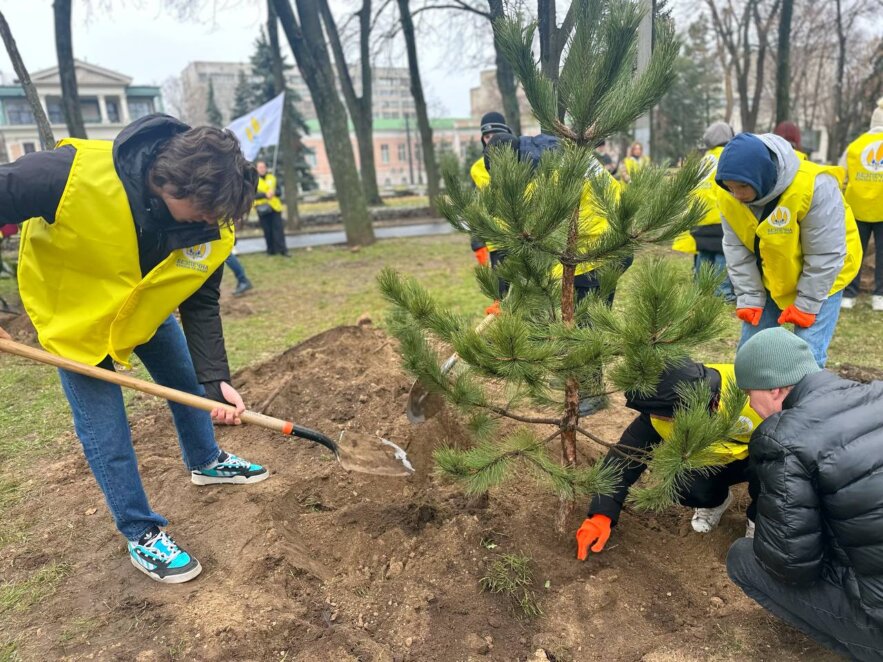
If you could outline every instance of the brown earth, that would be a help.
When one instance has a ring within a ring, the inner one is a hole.
[[[158,585],[132,568],[82,455],[74,453],[33,469],[33,497],[13,508],[10,517],[38,522],[29,539],[0,549],[0,573],[5,581],[22,581],[47,564],[64,561],[71,571],[56,591],[31,612],[3,612],[0,635],[17,639],[19,654],[26,659],[168,660],[514,660],[828,660],[833,656],[766,614],[728,581],[724,564],[727,548],[744,531],[744,502],[726,515],[720,528],[706,536],[692,533],[686,508],[655,517],[626,511],[605,552],[577,562],[572,534],[583,517],[575,512],[566,535],[557,534],[553,524],[557,502],[527,479],[513,482],[486,498],[470,499],[432,473],[431,450],[442,443],[463,444],[468,437],[455,417],[445,413],[417,428],[409,425],[403,413],[410,379],[402,372],[393,342],[370,327],[339,327],[312,338],[264,364],[241,372],[236,379],[246,400],[257,406],[282,386],[267,412],[334,434],[349,427],[383,435],[406,447],[418,473],[406,480],[344,473],[322,447],[247,427],[218,429],[222,447],[269,466],[272,478],[254,486],[193,487],[181,465],[169,415],[159,404],[132,424],[143,477],[154,507],[170,519],[170,532],[203,562],[201,577],[181,586]],[[518,619],[505,597],[481,592],[478,584],[490,561],[507,552],[522,552],[532,558],[541,617]],[[614,440],[632,415],[619,404],[589,421],[597,435]]]

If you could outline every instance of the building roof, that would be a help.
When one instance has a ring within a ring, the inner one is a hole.
[[[123,74],[89,63],[74,59],[74,68],[90,74],[93,80],[89,82],[106,82],[106,84],[114,84],[126,86],[131,84],[132,78]],[[31,79],[34,84],[59,82],[59,66],[54,66],[49,68],[33,72],[31,75]],[[79,83],[80,78],[79,75],[77,78]]]

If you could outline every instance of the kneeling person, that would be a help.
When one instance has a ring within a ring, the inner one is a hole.
[[[672,419],[682,400],[678,392],[681,385],[708,382],[712,396],[709,406],[716,407],[726,389],[735,388],[732,364],[705,365],[692,362],[665,370],[655,393],[646,397],[627,393],[626,405],[640,414],[624,431],[617,446],[610,450],[603,462],[620,464],[622,471],[620,480],[612,494],[595,496],[590,503],[587,518],[577,532],[578,558],[585,561],[589,548],[596,553],[603,549],[618,518],[630,489],[647,467],[644,463],[629,456],[630,451],[648,451],[670,435],[673,427]],[[749,481],[749,492],[754,492],[748,466],[748,442],[751,432],[761,419],[747,404],[740,414],[747,430],[735,440],[721,440],[712,448],[726,465],[714,474],[693,473],[683,491],[680,500],[681,504],[695,509],[691,526],[697,532],[706,533],[714,529],[732,501],[730,486]],[[748,532],[753,530],[754,498],[748,509]]]

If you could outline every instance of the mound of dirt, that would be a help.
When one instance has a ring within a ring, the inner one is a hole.
[[[160,586],[132,568],[82,456],[75,451],[34,472],[45,487],[12,511],[11,518],[37,521],[31,536],[0,549],[0,572],[7,581],[22,581],[49,563],[65,562],[68,573],[56,592],[31,613],[4,615],[25,659],[216,660],[591,660],[830,659],[830,655],[768,616],[728,581],[724,565],[728,545],[744,531],[744,502],[726,515],[720,528],[705,537],[691,533],[686,509],[655,517],[626,512],[605,552],[577,563],[572,532],[560,537],[553,527],[557,501],[525,479],[483,498],[471,499],[433,474],[431,452],[441,444],[466,444],[468,437],[457,418],[445,412],[418,428],[409,425],[403,413],[410,380],[401,369],[393,341],[370,327],[341,327],[316,336],[264,364],[240,372],[235,381],[253,408],[334,434],[356,428],[388,438],[405,447],[417,471],[410,479],[384,478],[344,473],[323,447],[250,427],[218,428],[222,447],[269,466],[272,478],[253,487],[191,486],[178,458],[174,431],[167,411],[159,405],[132,425],[151,505],[170,519],[170,532],[202,561],[204,572],[196,581],[176,586]],[[540,617],[523,620],[505,597],[480,591],[479,581],[499,554],[517,552],[532,558]],[[619,405],[588,421],[598,435],[614,440],[632,415]],[[579,511],[568,525],[574,531],[583,517]]]

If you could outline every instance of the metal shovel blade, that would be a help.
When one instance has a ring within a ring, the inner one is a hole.
[[[444,401],[441,395],[429,391],[419,380],[415,380],[410,389],[406,406],[406,416],[411,424],[421,424],[438,413],[444,405]],[[455,353],[449,357],[441,367],[441,375],[447,375],[457,363],[459,356]]]
[[[350,430],[341,433],[337,443],[337,457],[341,467],[348,471],[382,476],[399,477],[406,477],[414,474],[414,469],[403,449],[389,440],[372,435]]]

